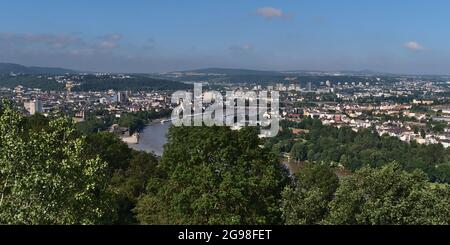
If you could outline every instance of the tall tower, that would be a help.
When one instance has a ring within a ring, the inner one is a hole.
[[[37,113],[41,113],[43,112],[42,103],[39,99],[36,99],[29,102],[25,102],[24,105],[25,109],[31,114],[29,115],[35,115]]]
[[[71,91],[73,87],[74,87],[73,82],[69,81],[68,83],[67,81],[65,88],[66,86],[67,94],[67,98],[69,99],[72,93]]]

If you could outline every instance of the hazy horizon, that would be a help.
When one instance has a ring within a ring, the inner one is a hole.
[[[145,73],[179,71],[213,67],[226,68],[282,71],[295,70],[330,71],[353,71],[370,70],[383,73],[408,74],[414,75],[429,74],[443,75],[449,74],[450,60],[450,32],[446,25],[450,20],[446,10],[450,9],[450,2],[437,0],[431,3],[419,0],[357,2],[349,0],[337,1],[262,1],[258,0],[221,2],[200,0],[186,2],[174,1],[146,1],[134,0],[126,2],[96,1],[58,1],[44,0],[36,4],[23,0],[13,1],[7,0],[1,2],[0,28],[0,62],[21,64],[28,66],[60,67],[82,71],[132,73]]]

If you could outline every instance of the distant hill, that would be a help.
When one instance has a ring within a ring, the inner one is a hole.
[[[231,76],[237,76],[258,75],[278,75],[282,74],[280,72],[272,71],[262,71],[258,70],[242,69],[221,68],[220,68],[204,68],[206,69],[201,69],[185,71],[180,71],[185,74],[189,73],[210,74],[222,75]]]
[[[88,75],[81,81],[81,85],[74,88],[74,91],[106,91],[112,89],[118,91],[123,91],[127,90],[136,91],[164,90],[182,90],[191,89],[192,85],[170,80],[152,78],[143,76],[133,76],[132,78],[124,79],[111,79],[107,76],[101,77],[91,75]]]
[[[171,74],[177,74],[181,73],[185,76],[196,76],[207,75],[212,76],[216,75],[229,76],[279,76],[288,75],[311,76],[341,76],[345,75],[352,76],[362,76],[385,75],[391,75],[388,73],[378,72],[369,70],[353,71],[350,70],[346,71],[330,71],[308,70],[298,70],[276,71],[267,71],[244,69],[239,69],[217,68],[208,68],[204,69],[190,70],[186,71],[174,72]]]
[[[161,79],[157,79],[144,76],[138,76],[134,75],[129,78],[114,79],[108,76],[83,75],[74,80],[77,85],[73,89],[73,91],[107,91],[111,89],[119,91],[141,91],[164,90],[184,90],[192,88],[191,85],[175,81]],[[27,88],[34,88],[41,89],[45,91],[60,91],[65,90],[65,84],[59,82],[54,79],[48,79],[48,76],[43,76],[36,74],[21,74],[16,76],[4,75],[0,75],[0,87],[9,88],[13,88],[19,85],[21,85]]]
[[[329,71],[311,70],[290,70],[288,71],[283,71],[284,74],[297,75],[303,76],[304,75],[311,76],[309,75],[324,76],[371,76],[380,75],[378,76],[385,75],[392,75],[392,74],[380,72],[369,70],[352,71],[352,70]]]
[[[0,63],[0,74],[7,74],[11,73],[22,74],[46,74],[53,75],[71,73],[71,74],[75,73],[79,73],[78,72],[73,70],[61,68],[53,67],[29,67],[17,64],[7,63]]]

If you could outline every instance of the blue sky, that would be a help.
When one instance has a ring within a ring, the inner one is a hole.
[[[423,0],[275,0],[130,0],[126,1],[114,0],[42,0],[38,1],[24,0],[1,0],[0,5],[0,62],[13,62],[27,65],[58,66],[91,71],[142,72],[170,71],[209,67],[228,67],[273,70],[355,70],[368,69],[387,72],[441,74],[450,74],[450,1],[444,0],[427,1]]]

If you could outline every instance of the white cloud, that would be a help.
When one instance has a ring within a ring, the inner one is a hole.
[[[422,45],[417,42],[413,41],[411,41],[404,44],[405,49],[406,48],[413,51],[422,51],[426,49],[422,46]]]
[[[110,34],[109,34],[99,37],[101,39],[107,41],[120,41],[123,37],[123,35],[119,33],[112,33]]]
[[[252,50],[253,49],[253,45],[251,44],[246,44],[242,46],[242,49],[245,50]]]
[[[287,15],[280,9],[275,8],[271,7],[261,7],[263,8],[259,8],[256,10],[256,14],[265,18],[269,19],[287,17]]]
[[[237,52],[242,53],[251,51],[255,48],[254,47],[252,44],[248,43],[247,44],[241,45],[234,45],[229,48],[234,52]]]
[[[43,34],[21,33],[0,33],[0,42],[4,43],[8,43],[12,45],[23,45],[28,46],[40,44],[44,44],[50,48],[57,49],[61,49],[66,48],[70,46],[77,45],[85,45],[82,39],[76,35],[70,34]]]
[[[103,41],[99,43],[98,47],[104,49],[114,49],[118,47],[118,44],[114,43],[116,42],[107,41]]]
[[[119,33],[111,33],[113,34],[108,34],[100,37],[98,38],[102,41],[97,45],[98,48],[106,50],[110,50],[118,48],[119,46],[118,42],[123,39],[123,35]]]

